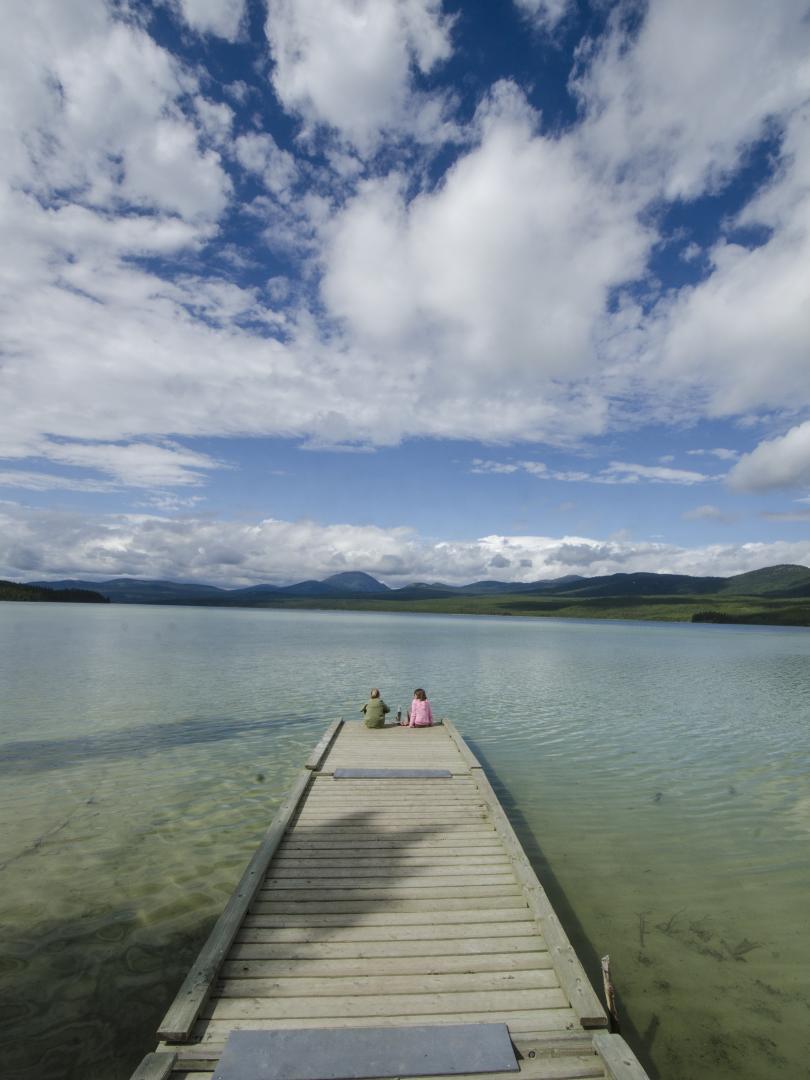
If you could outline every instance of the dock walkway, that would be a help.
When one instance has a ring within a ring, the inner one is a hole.
[[[647,1076],[621,1037],[607,1033],[608,1020],[479,763],[450,722],[428,729],[367,729],[362,724],[335,722],[322,738],[274,820],[159,1029],[159,1049],[145,1058],[132,1080],[210,1080],[230,1033],[242,1030],[335,1029],[495,1023],[507,1024],[523,1080],[557,1080],[599,1077],[640,1080]],[[487,1074],[506,1080],[515,1072]]]

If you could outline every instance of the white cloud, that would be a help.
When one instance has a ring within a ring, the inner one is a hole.
[[[545,31],[553,30],[560,22],[572,6],[572,0],[515,0],[515,4],[522,13],[531,19],[538,28]]]
[[[794,427],[783,436],[761,442],[750,454],[744,455],[729,473],[729,484],[735,490],[759,492],[810,485],[810,420]]]
[[[519,466],[513,463],[505,463],[475,458],[472,462],[470,472],[478,474],[510,474],[518,471]]]
[[[549,473],[548,468],[544,463],[533,461],[520,461],[520,467],[527,473],[538,478],[545,478]]]
[[[579,133],[584,151],[642,204],[663,198],[689,200],[720,189],[733,178],[759,140],[769,137],[774,143],[775,176],[769,185],[733,220],[726,222],[726,234],[707,251],[708,275],[700,284],[663,296],[650,319],[640,317],[623,329],[614,319],[615,339],[606,338],[606,354],[636,357],[629,367],[642,376],[649,406],[657,399],[682,415],[728,416],[773,407],[804,407],[810,404],[810,381],[806,375],[806,345],[810,331],[810,284],[805,269],[810,259],[810,198],[805,181],[810,160],[810,27],[805,0],[791,0],[766,8],[755,0],[721,0],[708,6],[696,0],[660,0],[648,7],[635,39],[623,30],[624,7],[616,8],[609,37],[581,54],[583,72],[576,85],[587,114]],[[741,225],[759,227],[761,246],[741,243],[733,230]]]
[[[718,447],[710,449],[700,449],[700,448],[688,450],[687,454],[691,456],[703,456],[710,455],[722,460],[730,461],[735,460],[739,457],[739,452],[731,449]]]
[[[184,114],[180,102],[185,96],[198,94],[198,80],[136,25],[110,19],[104,4],[93,0],[79,6],[35,0],[7,13],[0,53],[1,89],[6,104],[3,119],[7,135],[4,145],[5,174],[16,187],[23,187],[49,203],[58,191],[60,202],[69,190],[73,202],[104,209],[134,206],[177,214],[189,220],[212,220],[226,207],[231,185],[216,152],[201,145],[195,119]]]
[[[38,453],[47,459],[71,466],[97,470],[108,474],[119,483],[130,486],[159,488],[166,486],[200,484],[203,478],[203,471],[224,466],[207,455],[195,452],[173,444],[156,445],[145,443],[132,443],[124,445],[96,443],[51,443],[38,446]]]
[[[785,522],[803,522],[810,521],[810,508],[790,511],[776,512],[765,511],[760,515],[767,520]]]
[[[810,31],[805,0],[784,0],[777,5],[763,5],[757,0],[715,0],[709,6],[699,0],[658,0],[648,6],[634,39],[626,29],[627,5],[616,5],[611,18],[612,32],[582,55],[583,71],[575,85],[587,110],[586,136],[591,152],[626,181],[671,199],[688,198],[715,189],[734,172],[749,146],[764,135],[774,118],[785,118],[806,99],[810,85]]]
[[[266,133],[248,133],[237,138],[234,145],[236,155],[240,163],[248,170],[261,176],[266,187],[275,194],[287,198],[291,188],[297,180],[298,170],[295,160],[289,152],[280,149],[271,135]]]
[[[212,34],[233,42],[238,38],[242,24],[246,14],[245,0],[178,0],[180,12],[190,27],[200,34]]]
[[[771,407],[805,407],[810,405],[810,380],[807,376],[807,343],[810,338],[810,282],[804,268],[810,263],[810,232],[803,218],[810,222],[810,193],[804,206],[798,209],[792,225],[775,231],[767,242],[753,251],[734,243],[721,242],[712,250],[713,273],[703,282],[660,306],[646,347],[660,351],[662,376],[703,388],[703,412],[715,416],[726,416]]]
[[[614,461],[596,473],[588,473],[576,470],[549,469],[544,463],[533,461],[524,461],[505,463],[492,460],[474,459],[470,471],[474,473],[494,474],[513,473],[520,470],[538,479],[580,483],[586,481],[603,484],[634,484],[642,482],[688,485],[718,480],[722,478],[689,470],[683,470],[660,466],[650,466]]]
[[[424,419],[434,431],[450,436],[468,430],[474,401],[488,403],[475,411],[477,429],[482,438],[557,437],[601,430],[605,422],[604,400],[586,383],[596,364],[594,328],[603,316],[610,290],[641,271],[650,238],[619,194],[603,187],[582,161],[572,138],[547,139],[534,132],[537,120],[514,85],[500,84],[479,111],[480,143],[457,161],[438,190],[407,202],[403,176],[366,182],[329,227],[322,292],[331,311],[364,347],[406,360],[416,377],[430,387],[431,411]],[[573,391],[573,380],[586,379]]]
[[[2,470],[0,474],[0,488],[17,488],[34,491],[48,491],[69,490],[73,491],[107,493],[117,490],[116,485],[108,481],[71,477],[49,473],[37,472],[26,470]]]
[[[327,124],[365,153],[373,149],[380,134],[406,132],[430,140],[442,126],[441,110],[434,101],[416,94],[411,83],[412,67],[426,74],[450,55],[451,20],[442,14],[440,0],[271,0],[265,27],[274,62],[273,87],[285,109],[298,114],[310,125]]]
[[[714,521],[720,523],[729,523],[735,520],[733,516],[725,513],[715,506],[710,504],[703,504],[683,513],[681,516],[684,520],[691,521]]]
[[[159,445],[144,442],[123,444],[81,441],[59,441],[43,439],[26,448],[26,455],[70,467],[90,470],[108,475],[111,481],[69,477],[39,472],[9,470],[0,474],[0,484],[43,490],[54,489],[97,491],[117,490],[119,486],[154,488],[202,484],[205,471],[228,466],[208,456],[166,441]]]
[[[579,573],[587,576],[634,571],[728,575],[779,563],[810,565],[810,541],[718,545],[688,549],[669,544],[625,539],[598,540],[579,536],[552,537],[491,535],[464,541],[428,541],[407,528],[382,529],[370,523],[358,525],[325,525],[310,521],[290,522],[271,519],[249,523],[190,516],[123,515],[92,518],[63,511],[36,510],[0,502],[0,577],[22,578],[78,576],[97,579],[121,575],[201,581],[228,586],[266,582],[283,583],[326,576],[342,570],[364,570],[395,586],[418,580],[441,580],[458,584],[489,577],[494,566],[505,580],[526,581]]]
[[[649,466],[615,461],[593,478],[595,482],[608,483],[636,483],[642,481],[658,483],[669,483],[688,486],[720,479],[717,477],[690,470],[674,469],[662,466]]]

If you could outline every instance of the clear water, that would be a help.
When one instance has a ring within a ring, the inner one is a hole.
[[[154,1043],[154,1030],[285,790],[326,724],[339,714],[354,718],[371,685],[379,685],[390,706],[405,705],[415,684],[426,686],[438,715],[452,716],[485,762],[564,923],[595,982],[599,956],[609,952],[626,1035],[652,1075],[676,1080],[807,1076],[810,990],[810,632],[790,629],[396,615],[0,603],[0,1016],[0,1072],[17,1080],[123,1080]]]

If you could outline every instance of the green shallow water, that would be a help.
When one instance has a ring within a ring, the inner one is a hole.
[[[609,952],[626,1036],[653,1076],[759,1079],[807,1075],[810,948],[810,633],[788,629],[399,615],[5,603],[0,606],[0,988],[2,1073],[18,1080],[125,1080],[154,1042],[154,1030],[289,783],[327,723],[340,714],[353,718],[371,685],[379,685],[390,706],[406,705],[414,685],[426,685],[437,714],[453,717],[485,763],[576,948],[595,979],[600,955]]]

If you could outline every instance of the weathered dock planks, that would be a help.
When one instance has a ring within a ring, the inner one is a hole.
[[[206,1080],[214,1075],[228,1035],[235,1031],[502,1023],[508,1025],[523,1080],[577,1080],[588,1077],[640,1080],[646,1075],[621,1037],[607,1033],[608,1018],[479,763],[450,722],[429,729],[369,728],[335,721],[320,739],[270,826],[161,1025],[159,1050],[145,1058],[132,1080]],[[419,770],[417,775],[394,776],[390,771]],[[494,1073],[495,1080],[505,1080],[515,1073]],[[372,775],[356,777],[353,770],[370,770]]]

